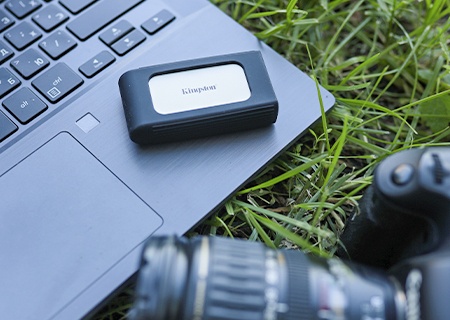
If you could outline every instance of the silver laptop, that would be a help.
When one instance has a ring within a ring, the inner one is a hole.
[[[139,254],[144,240],[153,234],[182,234],[194,227],[302,134],[321,115],[317,89],[314,82],[206,0],[10,0],[0,3],[0,99],[0,297],[0,316],[5,319],[74,319],[88,316],[104,300],[136,272]],[[117,79],[125,72],[139,67],[259,49],[262,54],[279,103],[279,116],[275,124],[266,128],[181,142],[142,147],[132,142],[128,135]],[[326,111],[335,101],[329,92],[321,90]]]

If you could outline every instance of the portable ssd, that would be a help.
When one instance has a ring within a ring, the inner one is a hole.
[[[180,140],[252,129],[272,124],[276,121],[278,113],[278,103],[262,57],[259,50],[232,54],[146,67],[125,72],[118,81],[130,137],[137,144],[150,144]]]

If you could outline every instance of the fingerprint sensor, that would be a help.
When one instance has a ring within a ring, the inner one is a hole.
[[[78,120],[77,119],[76,123],[80,129],[86,133],[90,132],[93,129],[101,122],[95,118],[91,113],[88,113],[86,114]]]

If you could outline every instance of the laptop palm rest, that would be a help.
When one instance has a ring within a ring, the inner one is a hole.
[[[75,296],[91,284],[162,224],[161,218],[68,133],[60,133],[4,174],[0,180],[0,190],[6,191],[1,196],[2,200],[1,209],[9,213],[2,216],[0,223],[0,251],[3,255],[0,259],[0,296],[7,297],[7,303],[0,303],[0,314],[7,314],[15,319],[21,319],[30,314],[38,314],[43,318],[49,318],[59,310],[48,307],[66,305]],[[17,308],[25,298],[28,310]],[[11,292],[11,288],[15,288],[16,292]]]

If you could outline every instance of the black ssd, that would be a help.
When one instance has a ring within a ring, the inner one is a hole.
[[[124,73],[118,81],[129,132],[131,140],[139,144],[150,144],[182,140],[253,129],[273,124],[277,120],[278,110],[278,102],[262,57],[259,51],[252,51],[144,67]]]

